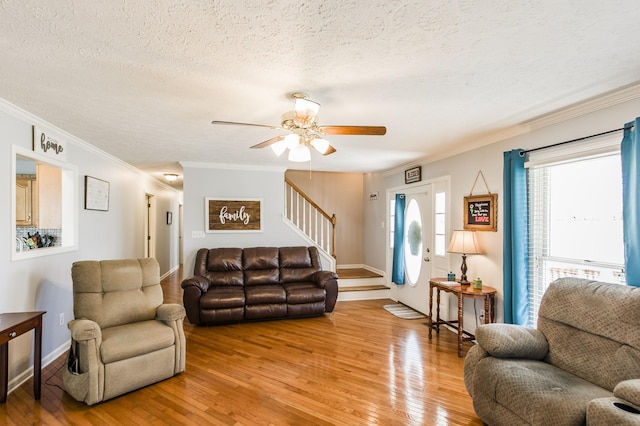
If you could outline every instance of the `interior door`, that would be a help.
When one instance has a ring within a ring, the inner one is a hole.
[[[398,286],[398,301],[412,308],[425,314],[429,313],[429,280],[431,276],[434,240],[433,232],[434,228],[433,211],[433,189],[432,184],[425,184],[412,193],[406,192],[404,231],[403,239],[405,258],[405,284]]]

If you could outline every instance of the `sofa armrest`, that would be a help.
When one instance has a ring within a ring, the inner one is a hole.
[[[463,377],[465,386],[469,394],[472,398],[474,397],[473,378],[475,371],[477,365],[479,361],[490,356],[490,354],[486,351],[479,345],[475,345],[468,350],[464,361],[463,372]]]
[[[325,306],[325,312],[332,312],[336,303],[338,295],[338,275],[334,272],[320,270],[322,271],[317,271],[311,276],[314,283],[325,290],[326,295]]]
[[[79,342],[95,339],[101,339],[101,330],[98,324],[92,320],[84,319],[77,319],[69,322],[68,327],[70,330],[72,339]]]
[[[311,278],[313,282],[317,284],[319,287],[324,288],[333,280],[337,280],[338,276],[335,272],[322,270],[321,271],[317,271],[313,274]]]
[[[613,391],[614,395],[619,398],[625,400],[638,407],[640,407],[640,379],[629,379],[621,382],[617,384]]]
[[[184,290],[185,289],[190,286],[199,288],[202,293],[206,293],[210,285],[210,281],[206,278],[198,275],[194,275],[182,281],[181,286]]]
[[[543,360],[546,356],[548,352],[548,343],[543,333],[537,329],[509,324],[503,324],[495,323],[477,326],[475,336],[479,346],[480,346],[493,357],[502,358],[519,358],[535,360]]]
[[[183,319],[186,315],[185,309],[182,305],[176,304],[164,304],[159,306],[156,312],[156,319],[163,321],[178,321]]]

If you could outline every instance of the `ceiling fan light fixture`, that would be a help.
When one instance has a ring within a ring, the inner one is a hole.
[[[299,145],[300,141],[300,136],[297,134],[289,134],[284,137],[284,139],[283,143],[285,146],[285,148],[289,148],[290,149],[294,148]]]
[[[310,144],[320,153],[324,155],[329,150],[330,144],[326,139],[319,138],[315,138],[311,140]]]
[[[320,108],[320,104],[305,98],[296,97],[295,100],[294,112],[294,116],[293,120],[296,125],[302,128],[308,128],[312,126],[315,120]]]
[[[286,140],[282,140],[271,145],[272,150],[278,157],[282,155],[287,148],[287,145]]]
[[[311,154],[309,148],[303,144],[299,144],[294,147],[289,149],[288,160],[294,162],[306,162],[311,160]]]

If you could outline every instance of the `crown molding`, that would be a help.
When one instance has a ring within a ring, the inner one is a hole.
[[[386,170],[381,174],[386,177],[401,173],[406,169],[420,165],[425,165],[469,151],[549,126],[563,122],[640,98],[640,82],[617,90],[606,93],[534,118],[496,131],[481,137],[474,136],[461,141],[461,147],[439,154],[425,156],[409,163]]]
[[[625,87],[625,88],[609,92],[586,100],[567,107],[562,108],[550,113],[539,116],[522,122],[519,124],[527,126],[532,130],[538,129],[563,122],[588,114],[608,108],[636,99],[640,98],[640,83]]]

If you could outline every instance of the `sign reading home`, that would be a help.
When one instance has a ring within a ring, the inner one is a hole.
[[[48,131],[33,125],[33,151],[63,161],[67,160],[66,159],[65,143],[57,136]]]
[[[262,231],[261,226],[261,211],[262,199],[230,199],[206,198],[206,228],[207,232],[240,232],[245,231],[258,232]]]

